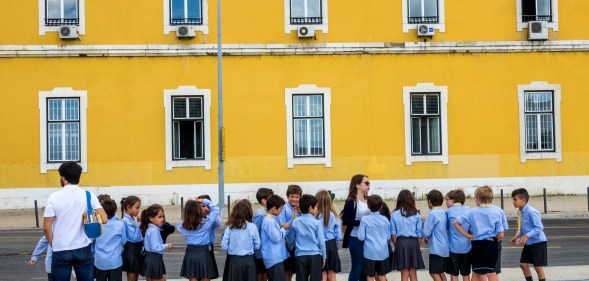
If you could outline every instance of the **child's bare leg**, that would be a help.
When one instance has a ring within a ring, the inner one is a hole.
[[[381,281],[387,281],[387,279],[385,275],[378,275],[378,280]]]
[[[408,281],[409,279],[409,269],[402,269],[401,272],[401,281]]]
[[[328,281],[328,275],[326,271],[323,271],[322,274],[322,281]]]
[[[409,271],[409,276],[411,281],[417,281],[418,279],[417,280],[416,268],[410,268]]]
[[[286,272],[286,277],[285,275],[286,281],[291,281],[292,279],[293,272],[291,271],[286,271],[285,274]]]
[[[470,275],[466,275],[464,276],[463,274],[462,279],[464,281],[470,281],[471,280]],[[452,281],[454,281],[453,279]]]
[[[198,281],[198,278],[189,278],[189,281]]]
[[[140,274],[133,272],[127,272],[127,280],[130,281],[138,281],[138,275]]]
[[[472,281],[480,281],[481,279],[479,274],[473,272],[472,277]]]
[[[458,281],[458,276],[451,275],[451,279],[450,277],[451,281]]]
[[[492,273],[487,274],[488,280],[491,281],[498,281],[498,277],[497,273],[494,272]]]
[[[337,275],[336,275],[335,271],[328,271],[327,274],[327,280],[330,281],[337,281],[336,278]]]
[[[542,266],[537,266],[539,267],[534,267],[537,274],[538,275],[538,279],[545,279],[545,273]]]
[[[258,281],[266,281],[268,280],[267,275],[266,273],[260,273],[256,276],[258,276]]]
[[[438,274],[430,273],[430,275],[434,281],[442,281],[441,276],[440,278],[440,274]]]
[[[529,267],[527,263],[520,263],[520,268],[522,269],[524,276],[524,277],[528,277],[532,276],[532,274]]]
[[[447,281],[446,274],[445,273],[441,273],[440,276],[442,281]]]
[[[367,276],[367,281],[373,281],[376,279],[373,277]]]

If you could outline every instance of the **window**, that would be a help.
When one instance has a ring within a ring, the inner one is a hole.
[[[440,110],[439,106],[440,97],[439,93],[430,93],[426,94],[422,93],[411,94],[411,119],[412,155],[437,155],[441,154],[440,120]]]
[[[328,33],[327,4],[327,0],[284,0],[285,18],[285,33],[289,35],[292,30],[297,30],[302,25],[312,25],[311,31],[320,30],[324,33]]]
[[[290,0],[290,5],[291,13],[290,20],[291,24],[321,24],[322,22],[321,4],[321,0]]]
[[[419,25],[426,24],[430,25],[441,32],[445,32],[445,14],[444,12],[445,0],[401,0],[402,8],[403,32],[408,33],[412,29],[417,29]]]
[[[208,0],[163,0],[164,10],[164,34],[167,35],[171,32],[176,32],[178,27],[181,25],[186,26],[187,24],[191,30],[200,31],[204,34],[208,34]]]
[[[548,22],[548,28],[552,28],[554,31],[558,31],[558,0],[516,0],[517,18],[517,30],[521,32],[524,28],[528,28],[528,22],[533,21],[544,21]]]
[[[409,8],[408,15],[408,23],[412,24],[423,23],[438,23],[439,19],[438,14],[438,0],[406,0],[410,2],[409,3],[408,8]]]
[[[319,88],[315,85],[302,85],[297,88],[286,88],[285,98],[287,115],[287,141],[288,167],[292,168],[297,164],[322,164],[327,167],[331,167],[331,148],[330,125],[330,112],[331,96],[329,88]]]
[[[57,170],[62,163],[68,161],[74,161],[79,162],[82,166],[85,173],[87,171],[86,134],[86,121],[87,95],[86,91],[73,91],[72,88],[56,88],[52,91],[43,91],[39,92],[40,123],[41,137],[41,173],[45,173],[49,170]]]
[[[173,167],[203,167],[207,170],[211,169],[210,114],[210,89],[198,89],[193,86],[182,86],[176,90],[164,90],[166,153],[166,170],[172,170]]]
[[[431,83],[420,83],[413,87],[403,87],[403,94],[405,113],[405,131],[406,165],[412,165],[413,162],[442,162],[444,165],[448,163],[447,99],[447,87],[443,86],[436,86]]]
[[[39,35],[45,35],[45,32],[58,32],[61,25],[77,25],[78,32],[81,36],[85,34],[85,0],[39,0]]]
[[[558,162],[562,161],[562,151],[560,143],[560,85],[550,85],[545,82],[532,82],[531,84],[518,86],[518,96],[520,115],[520,144],[521,162],[526,162],[527,159],[542,159],[555,158]]]
[[[202,24],[202,17],[201,0],[170,0],[170,24],[173,25],[184,24],[193,25]]]

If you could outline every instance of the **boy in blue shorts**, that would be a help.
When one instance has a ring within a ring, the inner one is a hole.
[[[389,257],[388,245],[391,241],[390,228],[390,221],[379,213],[383,205],[383,199],[378,195],[372,195],[367,198],[367,205],[371,212],[369,215],[365,216],[361,219],[358,234],[358,239],[364,242],[363,257],[363,274],[367,276],[370,281],[374,280],[377,274],[379,281],[386,281],[385,275],[391,271],[391,263]]]
[[[547,239],[543,231],[543,225],[541,221],[540,213],[528,204],[529,194],[525,188],[515,189],[511,194],[514,206],[518,209],[518,228],[515,236],[509,242],[513,244],[524,245],[520,260],[520,266],[523,272],[526,281],[532,281],[532,275],[528,264],[532,263],[540,281],[545,281],[546,277],[542,266],[547,266]]]
[[[475,189],[475,198],[477,207],[470,210],[453,223],[457,230],[469,240],[471,241],[472,247],[471,252],[473,277],[473,281],[480,281],[482,275],[487,275],[489,281],[497,281],[496,266],[498,255],[498,241],[502,239],[504,235],[501,221],[502,214],[497,209],[493,208],[489,205],[493,197],[493,192],[491,188],[487,186],[482,186]]]
[[[453,225],[454,221],[455,221],[467,212],[471,208],[464,206],[465,200],[465,195],[463,191],[458,189],[447,192],[446,199],[446,204],[448,208],[446,212],[448,221],[449,251],[449,257],[447,264],[446,273],[451,274],[451,281],[458,281],[458,276],[461,275],[463,281],[470,281],[471,265],[471,260],[470,255],[471,245],[467,238],[460,233]]]
[[[316,219],[317,209],[317,200],[315,196],[305,194],[300,199],[299,204],[302,215],[291,223],[289,230],[287,241],[290,246],[295,246],[295,259],[296,281],[318,281],[322,280],[322,269],[326,262],[326,250],[324,232],[320,221]]]
[[[116,215],[117,205],[113,200],[106,199],[101,202],[101,204],[109,219],[107,223],[102,226],[103,234],[96,239],[95,246],[95,257],[94,261],[95,271],[95,277],[97,281],[118,281],[122,280],[122,254],[123,247],[127,240],[125,225],[122,221],[110,220]]]
[[[441,192],[435,189],[427,193],[426,196],[430,210],[425,222],[423,230],[423,235],[425,238],[425,242],[429,244],[429,271],[430,275],[434,281],[446,281],[446,275],[445,275],[447,259],[449,256],[449,251],[447,227],[447,219],[446,212],[441,208],[444,198]]]

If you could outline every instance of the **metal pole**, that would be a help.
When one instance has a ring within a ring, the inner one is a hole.
[[[227,212],[229,218],[231,207],[231,198],[229,194],[227,197],[227,203],[228,210]]]
[[[544,206],[544,213],[547,214],[547,201],[546,188],[543,188],[543,192]]]
[[[39,228],[39,222],[38,211],[38,207],[37,200],[34,200],[35,214],[36,227]]]
[[[500,191],[501,201],[501,209],[504,209],[504,196],[503,198],[504,193],[502,192],[504,192],[502,188]]]
[[[217,0],[217,24],[218,28],[217,33],[217,51],[218,73],[218,147],[219,183],[219,204],[223,209],[224,203],[224,198],[225,194],[224,189],[224,141],[223,118],[223,103],[222,80],[222,37],[221,4],[221,0]],[[223,212],[219,215],[223,218]]]
[[[589,187],[587,187],[587,193],[588,207],[588,212],[589,210]]]
[[[183,217],[184,209],[184,198],[182,197],[180,198],[181,206],[181,211],[180,215],[181,219]]]

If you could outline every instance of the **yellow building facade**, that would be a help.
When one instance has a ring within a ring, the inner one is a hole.
[[[373,192],[392,198],[404,187],[421,194],[431,189],[473,188],[487,183],[497,189],[529,188],[535,194],[545,188],[552,193],[583,193],[589,184],[589,119],[584,116],[589,100],[586,70],[589,60],[589,19],[579,12],[589,10],[588,0],[502,0],[489,2],[434,0],[365,1],[302,0],[258,1],[223,1],[223,112],[225,139],[225,193],[254,200],[257,187],[269,186],[282,195],[288,183],[299,183],[305,192],[314,193],[321,188],[332,189],[339,198],[346,196],[348,180],[357,172],[370,176]],[[0,9],[10,12],[0,20],[0,81],[3,88],[0,98],[0,200],[4,207],[31,207],[34,199],[43,201],[59,184],[56,168],[65,160],[79,161],[84,168],[81,185],[116,196],[135,194],[152,203],[174,203],[180,198],[206,193],[216,196],[218,178],[217,1],[167,0],[139,4],[131,1],[37,0],[1,2]]]

